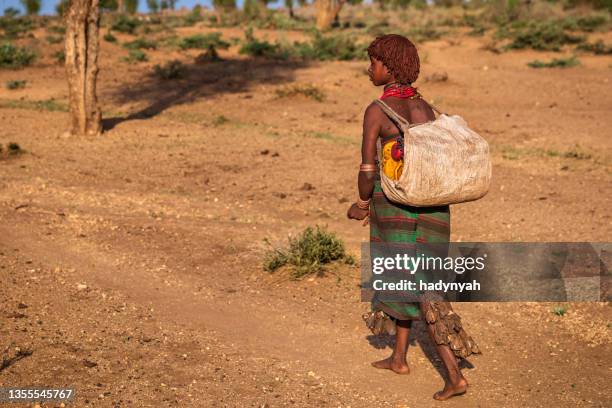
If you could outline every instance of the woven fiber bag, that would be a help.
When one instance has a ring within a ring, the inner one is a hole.
[[[447,205],[476,200],[484,196],[489,188],[492,172],[492,167],[489,155],[489,145],[482,137],[468,127],[466,122],[459,116],[440,113],[436,108],[431,106],[440,115],[433,121],[412,125],[381,100],[374,100],[392,121],[398,126],[404,138],[404,167],[398,180],[390,179],[381,169],[380,173],[382,189],[389,200],[401,204],[418,207]],[[379,161],[382,165],[381,155],[379,147]]]

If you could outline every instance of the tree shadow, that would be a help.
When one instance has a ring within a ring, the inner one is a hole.
[[[430,338],[424,323],[420,321],[414,321],[411,328],[410,332],[408,352],[408,357],[410,354],[410,347],[418,344],[429,361],[443,379],[447,380],[447,375],[442,361],[439,357],[435,346]],[[371,346],[377,349],[383,349],[388,348],[393,349],[395,345],[395,337],[387,335],[383,336],[378,336],[370,335],[365,337]],[[473,370],[474,366],[468,359],[460,359],[459,364],[460,369],[468,368]],[[409,356],[407,361],[410,361]]]
[[[198,99],[223,94],[245,92],[260,84],[277,84],[294,81],[295,77],[294,72],[309,65],[306,61],[279,61],[254,58],[249,59],[229,59],[212,62],[199,63],[195,62],[190,65],[185,65],[180,78],[164,80],[157,77],[152,70],[141,80],[128,86],[123,85],[118,89],[110,92],[109,98],[119,104],[138,102],[143,103],[147,106],[125,116],[107,118],[103,120],[103,129],[108,130],[125,121],[151,118],[174,106],[192,102]]]

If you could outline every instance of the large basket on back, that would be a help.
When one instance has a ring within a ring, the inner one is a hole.
[[[479,135],[468,127],[466,122],[460,116],[443,114],[433,107],[440,114],[436,120],[420,124],[412,125],[393,110],[383,101],[379,99],[375,101],[389,117],[400,129],[404,138],[404,167],[398,181],[387,177],[381,169],[380,173],[382,189],[389,200],[401,204],[419,207],[447,205],[476,200],[484,196],[489,188],[492,172],[488,143]],[[379,161],[381,161],[379,148]]]

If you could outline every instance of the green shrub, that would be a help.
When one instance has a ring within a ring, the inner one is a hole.
[[[367,46],[364,44],[359,44],[351,37],[343,35],[329,35],[325,36],[316,31],[313,39],[309,42],[305,43],[293,43],[298,57],[308,60],[318,60],[322,61],[329,60],[355,60],[367,58],[366,50]]]
[[[13,7],[8,7],[4,9],[4,17],[11,19],[19,15],[20,13],[21,12],[17,9]]]
[[[19,154],[23,152],[23,151],[18,143],[13,142],[9,142],[7,146],[9,155],[10,154]]]
[[[291,275],[295,280],[307,275],[316,274],[321,274],[325,271],[325,266],[336,261],[343,261],[349,264],[354,264],[354,258],[346,253],[344,243],[333,234],[316,225],[316,229],[309,227],[304,230],[300,235],[294,238],[290,238],[287,249],[279,248],[273,248],[265,254],[264,259],[263,267],[266,271],[273,272],[282,267],[288,265],[291,269]]]
[[[211,46],[215,48],[226,49],[231,45],[229,43],[221,39],[221,33],[215,32],[204,35],[205,34],[198,34],[183,38],[182,38],[178,44],[179,48],[184,50],[189,49],[209,49]]]
[[[593,43],[587,43],[581,44],[577,46],[577,50],[591,52],[597,55],[608,55],[612,54],[612,46],[608,46],[600,39]]]
[[[290,58],[294,58],[306,60],[317,60],[321,61],[330,60],[348,60],[363,59],[367,58],[366,50],[367,46],[364,44],[358,44],[351,37],[343,35],[329,35],[325,36],[316,31],[311,40],[306,42],[282,43],[277,42],[273,43],[256,39],[253,35],[251,27],[245,33],[246,39],[239,51],[240,53],[252,56],[286,60]]]
[[[198,22],[203,20],[203,18],[201,14],[202,8],[199,4],[193,8],[191,12],[187,14],[184,18],[184,25],[187,26],[192,26]]]
[[[253,36],[251,27],[245,33],[246,37],[245,41],[239,50],[239,53],[255,57],[262,57],[274,59],[279,59],[283,60],[287,59],[291,56],[291,52],[283,47],[278,43],[271,43],[265,40],[258,40]]]
[[[543,62],[539,60],[532,61],[527,64],[529,67],[536,68],[555,68],[557,67],[562,68],[566,68],[576,66],[580,64],[579,60],[574,56],[567,58],[555,58],[548,62]]]
[[[23,47],[17,47],[9,43],[5,43],[0,46],[0,68],[5,68],[16,69],[24,67],[29,65],[33,62],[36,57],[34,53],[27,48]]]
[[[52,111],[50,112],[60,111],[64,112],[68,111],[68,107],[64,104],[53,99],[43,100],[37,101],[18,99],[20,100],[4,100],[0,99],[0,107],[15,109],[35,110],[42,111]]]
[[[313,85],[309,84],[296,84],[287,86],[276,89],[275,94],[280,98],[297,96],[301,95],[319,102],[322,102],[325,98],[325,94],[320,89]]]
[[[129,17],[125,15],[119,15],[110,28],[114,31],[129,34],[134,34],[136,29],[141,25],[140,21],[134,18]]]
[[[10,81],[6,81],[5,86],[7,89],[12,90],[25,88],[27,80],[8,80]]]
[[[47,29],[47,31],[57,34],[61,34],[61,35],[65,34],[66,29],[62,26],[49,26]]]
[[[156,49],[158,44],[154,41],[143,38],[138,38],[134,40],[123,44],[123,47],[131,50],[150,49]]]
[[[47,42],[50,44],[57,44],[63,41],[63,38],[59,36],[56,36],[50,35],[46,37]]]
[[[4,37],[11,39],[20,37],[24,34],[34,29],[34,24],[33,19],[27,17],[11,18],[4,17],[0,17],[0,27],[4,32]]]
[[[561,317],[565,315],[567,311],[567,307],[563,306],[557,306],[552,309],[552,313],[558,316],[562,316]]]
[[[525,26],[502,34],[502,36],[506,36],[512,39],[511,43],[506,46],[507,49],[519,49],[530,48],[536,50],[559,51],[563,45],[570,44],[576,44],[584,41],[585,37],[572,35],[565,32],[562,26],[553,21],[546,21],[544,22],[530,22]]]
[[[115,43],[117,42],[117,38],[110,32],[107,32],[103,37],[104,40],[111,43]]]
[[[164,80],[169,80],[182,78],[185,74],[186,68],[182,62],[178,60],[169,61],[163,65],[154,65],[154,71],[155,75]]]
[[[146,53],[139,49],[133,49],[129,51],[128,56],[123,58],[124,61],[130,63],[143,62],[148,61],[148,57]]]
[[[65,62],[65,51],[63,50],[59,50],[54,53],[53,56],[56,60],[57,63],[61,63],[60,64]]]

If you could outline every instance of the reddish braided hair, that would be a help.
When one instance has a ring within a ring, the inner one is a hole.
[[[410,40],[403,36],[395,34],[388,34],[376,38],[369,46],[367,50],[369,56],[381,61],[389,70],[400,84],[411,84],[417,80],[420,70],[420,63],[418,53],[416,47]]]

